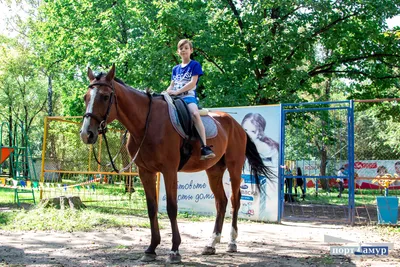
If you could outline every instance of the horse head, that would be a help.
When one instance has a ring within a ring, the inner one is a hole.
[[[116,117],[116,100],[114,84],[115,70],[115,66],[114,64],[107,74],[100,73],[99,75],[94,75],[92,70],[89,67],[87,73],[90,83],[87,91],[84,97],[86,108],[86,112],[83,117],[84,118],[81,130],[80,131],[80,137],[85,144],[93,144],[97,142],[98,134],[105,131],[107,123],[113,121]]]

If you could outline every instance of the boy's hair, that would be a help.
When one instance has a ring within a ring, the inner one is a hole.
[[[179,51],[179,48],[186,44],[189,44],[189,46],[192,50],[193,49],[193,45],[191,41],[187,39],[181,39],[178,43],[177,48]]]

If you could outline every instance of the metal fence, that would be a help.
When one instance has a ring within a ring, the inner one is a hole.
[[[338,171],[342,163],[352,161],[352,123],[352,103],[348,101],[333,102],[306,103],[300,104],[282,104],[281,153],[281,167],[280,171],[281,183],[281,215],[283,219],[302,220],[318,220],[351,223],[353,218],[354,199],[351,195],[351,190],[344,192],[336,190],[336,179],[343,179],[352,180],[351,169],[340,178]]]
[[[294,104],[282,104],[282,158],[281,165],[288,167],[281,170],[282,206],[281,215],[284,220],[305,220],[353,223],[370,223],[385,222],[381,217],[384,212],[389,213],[389,217],[398,219],[398,208],[391,206],[388,202],[387,196],[399,197],[400,193],[400,149],[399,120],[400,110],[395,99],[347,101]],[[339,172],[342,167],[344,172]],[[382,199],[384,203],[379,204]]]
[[[400,137],[399,133],[400,121],[400,108],[397,103],[400,99],[380,99],[378,100],[356,100],[354,108],[355,112],[354,130],[354,151],[355,201],[356,205],[355,216],[355,223],[374,223],[382,221],[381,214],[378,209],[391,214],[387,214],[393,219],[398,213],[398,208],[395,212],[395,208],[389,205],[390,197],[400,197],[400,179],[398,178],[400,174]],[[383,203],[377,203],[383,200]]]

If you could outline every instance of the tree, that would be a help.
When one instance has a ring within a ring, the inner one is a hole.
[[[335,1],[240,1],[162,1],[154,2],[132,1],[87,1],[58,0],[42,3],[40,15],[44,18],[40,28],[41,40],[47,44],[49,54],[53,60],[58,59],[63,60],[63,71],[75,73],[77,69],[83,72],[87,64],[107,67],[113,62],[117,63],[118,75],[130,84],[137,87],[151,87],[158,91],[164,90],[168,85],[171,67],[179,61],[175,53],[177,41],[182,38],[191,38],[195,45],[195,59],[201,62],[206,73],[199,88],[200,95],[208,105],[217,106],[264,104],[309,100],[317,92],[314,85],[331,78],[348,78],[357,82],[348,87],[348,97],[366,98],[380,90],[378,96],[397,96],[397,92],[389,91],[399,76],[398,69],[392,67],[399,65],[399,44],[393,33],[387,30],[385,20],[399,13],[399,0]],[[367,82],[370,86],[360,87],[361,82]],[[321,49],[330,53],[321,55]]]
[[[1,104],[6,110],[5,115],[11,127],[12,127],[14,120],[23,125],[27,132],[29,132],[35,117],[43,111],[46,101],[43,92],[43,88],[44,82],[43,78],[32,63],[32,60],[29,49],[20,44],[10,39],[8,43],[3,43],[2,49],[0,52],[0,87],[4,93],[1,99]]]

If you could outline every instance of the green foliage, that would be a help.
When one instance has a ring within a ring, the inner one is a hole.
[[[30,7],[25,24],[18,17],[14,26],[22,34],[15,38],[0,37],[1,48],[0,55],[0,120],[8,120],[9,113],[26,125],[35,151],[41,151],[42,115],[46,115],[46,108],[53,115],[81,115],[85,112],[82,97],[86,91],[88,83],[86,72],[88,66],[100,71],[107,71],[112,63],[116,63],[118,77],[135,88],[151,88],[157,92],[165,90],[169,83],[172,67],[180,62],[176,52],[176,43],[183,38],[190,38],[194,44],[194,59],[201,63],[205,74],[199,84],[198,93],[203,106],[214,107],[297,102],[399,97],[398,83],[400,60],[399,32],[387,30],[386,19],[400,14],[400,0],[330,1],[312,1],[306,0],[278,1],[207,1],[199,0],[167,1],[56,0],[52,1],[16,1]],[[306,125],[307,134],[297,136],[292,145],[298,146],[302,139],[312,135],[313,153],[326,153],[323,146],[335,143],[334,132],[324,132],[325,128],[314,129]],[[379,140],[383,140],[386,152],[390,147],[399,153],[395,120],[381,129]],[[307,116],[307,120],[320,120],[330,124],[339,121],[324,115],[319,117]],[[57,154],[71,154],[74,149],[59,147]],[[393,139],[384,138],[385,134]]]
[[[0,96],[0,106],[2,110],[0,117],[0,121],[8,120],[11,116],[18,124],[23,123],[28,133],[36,116],[44,109],[44,105],[46,101],[45,79],[44,78],[33,63],[30,49],[11,40],[6,40],[0,48],[0,88],[2,88]]]
[[[13,220],[16,215],[16,213],[14,212],[3,212],[1,213],[0,214],[0,228],[4,225],[9,225]]]
[[[357,103],[356,108],[357,115],[355,118],[355,140],[360,140],[360,142],[355,141],[355,158],[360,160],[367,159],[391,160],[400,158],[400,144],[399,131],[400,123],[398,120],[399,113],[397,109],[397,103],[393,102],[384,102],[380,103]]]
[[[202,63],[205,73],[199,88],[199,95],[208,106],[221,106],[244,105],[299,101],[309,99],[318,94],[315,86],[329,78],[348,78],[354,81],[347,89],[348,97],[366,98],[379,91],[381,96],[385,95],[394,85],[398,69],[391,67],[398,64],[398,44],[395,34],[386,31],[385,19],[399,14],[399,1],[386,0],[374,1],[316,1],[250,1],[246,2],[226,1],[160,1],[156,2],[130,1],[87,1],[57,0],[43,2],[39,12],[41,20],[36,23],[32,39],[37,47],[42,47],[40,54],[49,62],[60,61],[59,65],[67,80],[88,84],[84,74],[87,65],[108,68],[114,61],[117,65],[117,75],[128,83],[139,88],[150,87],[157,91],[165,90],[169,82],[171,68],[180,61],[175,52],[178,40],[185,37],[193,40],[195,47],[194,58]],[[74,91],[66,105],[74,105],[79,94]],[[399,95],[392,90],[391,96]],[[361,89],[362,82],[367,85]]]
[[[285,157],[289,160],[320,160],[320,175],[326,175],[327,160],[330,160],[331,162],[345,160],[347,159],[347,110],[315,110],[311,111],[286,113],[285,148]],[[343,107],[343,104],[329,105],[321,104],[319,105],[294,107],[301,109],[312,108],[314,109],[332,107],[338,108]]]

